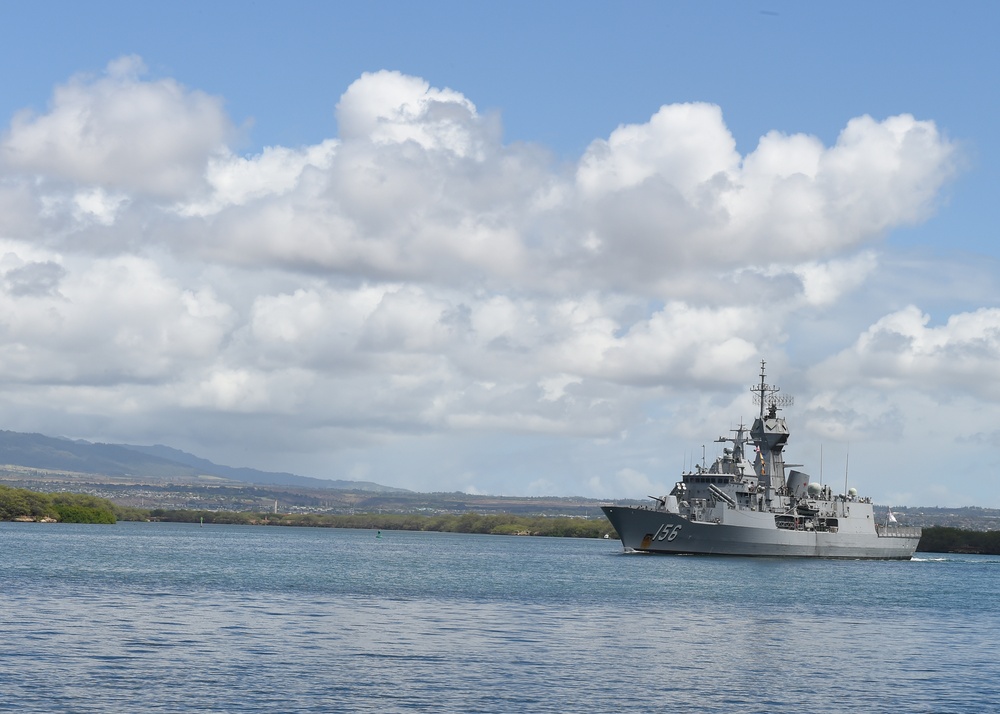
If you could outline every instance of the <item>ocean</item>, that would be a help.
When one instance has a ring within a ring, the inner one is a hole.
[[[1000,710],[1000,557],[920,554],[910,562],[833,561],[625,555],[617,541],[385,531],[182,524],[122,523],[112,526],[0,522],[0,712],[455,712],[983,712]]]

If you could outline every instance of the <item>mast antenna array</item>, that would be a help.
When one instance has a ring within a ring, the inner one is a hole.
[[[763,417],[765,408],[766,407],[770,410],[786,407],[794,404],[794,397],[790,395],[779,395],[780,388],[774,385],[767,384],[765,381],[765,361],[762,359],[761,364],[760,383],[749,387],[754,394],[753,399],[754,405],[761,405],[760,416]]]

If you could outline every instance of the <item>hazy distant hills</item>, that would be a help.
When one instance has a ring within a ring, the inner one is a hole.
[[[329,489],[381,492],[401,492],[406,491],[370,482],[319,479],[280,472],[268,472],[250,468],[237,468],[216,464],[183,451],[162,445],[146,446],[95,443],[51,437],[45,435],[0,431],[0,465],[30,469],[109,477],[131,478],[156,482],[169,482],[197,480],[206,476],[246,483]]]

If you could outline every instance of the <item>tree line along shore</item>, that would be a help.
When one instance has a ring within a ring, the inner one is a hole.
[[[144,509],[121,506],[109,500],[94,496],[67,492],[44,493],[0,485],[0,521],[14,521],[113,524],[119,521],[150,521],[218,524],[345,528],[377,530],[402,530],[507,535],[617,539],[617,533],[605,519],[550,516],[528,516],[503,513],[495,514],[464,513],[431,515],[374,513],[340,514],[286,514],[278,513],[190,510]],[[975,531],[949,527],[933,526],[924,528],[917,550],[923,552],[1000,555],[1000,531]]]
[[[292,514],[240,511],[220,511],[177,509],[146,509],[126,507],[96,496],[63,492],[45,493],[0,485],[0,520],[76,523],[114,523],[118,521],[151,521],[217,524],[324,527],[382,530],[399,530],[589,538],[618,537],[613,528],[606,520],[569,517],[466,513],[433,515],[379,513],[337,514],[298,513]]]

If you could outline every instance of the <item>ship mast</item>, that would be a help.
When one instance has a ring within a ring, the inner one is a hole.
[[[765,405],[772,414],[780,407],[791,406],[794,402],[794,397],[787,395],[777,396],[781,389],[774,385],[767,384],[765,381],[766,376],[765,371],[765,361],[761,360],[760,384],[750,386],[750,389],[754,393],[754,403],[760,405],[759,419],[763,419],[765,415]]]
[[[774,494],[785,486],[785,466],[782,454],[782,450],[789,436],[788,429],[784,419],[777,416],[778,408],[793,405],[794,399],[790,396],[777,394],[781,390],[776,386],[767,384],[765,380],[765,361],[761,360],[760,382],[750,388],[754,395],[754,402],[760,405],[759,415],[751,429],[751,435],[758,450],[758,457],[755,464],[758,476],[765,487],[765,500],[770,503]]]

